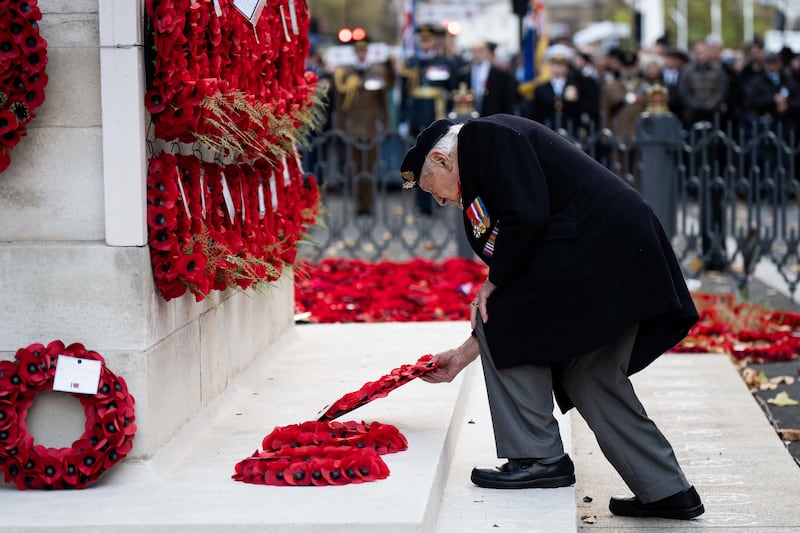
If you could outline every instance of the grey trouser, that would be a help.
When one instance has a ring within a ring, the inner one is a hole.
[[[498,456],[505,458],[544,458],[563,454],[563,448],[557,422],[554,417],[553,384],[554,378],[592,430],[604,455],[636,496],[644,503],[655,501],[689,488],[688,483],[675,457],[672,447],[644,410],[627,375],[627,369],[637,332],[638,326],[631,327],[621,338],[600,349],[558,365],[556,371],[548,365],[525,365],[501,370],[495,369],[479,316],[476,332],[479,343]],[[536,349],[532,346],[519,349]]]

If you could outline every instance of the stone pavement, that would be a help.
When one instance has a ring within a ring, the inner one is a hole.
[[[613,518],[607,511],[608,497],[628,492],[600,454],[596,442],[575,413],[559,417],[566,444],[576,461],[578,485],[560,489],[505,491],[480,489],[471,485],[467,477],[472,466],[497,464],[480,368],[474,364],[451,384],[433,386],[417,380],[344,417],[353,420],[373,420],[396,425],[408,438],[409,450],[384,457],[392,473],[386,481],[338,487],[269,487],[237,483],[230,479],[234,464],[252,452],[273,427],[313,419],[324,405],[399,365],[460,343],[469,332],[466,322],[303,325],[285,335],[153,459],[143,462],[123,462],[93,487],[83,491],[23,492],[0,485],[0,532],[59,531],[184,532],[415,532],[454,533],[482,531],[569,533],[597,529],[626,532],[732,528],[738,531],[800,531],[800,472],[726,357],[717,355],[666,355],[634,379],[643,402],[675,446],[679,459],[706,502],[707,513],[693,522]],[[595,516],[595,524],[585,523],[583,515]]]

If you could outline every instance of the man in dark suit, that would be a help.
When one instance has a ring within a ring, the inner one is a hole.
[[[545,55],[550,65],[550,79],[536,87],[532,104],[532,119],[547,125],[552,129],[565,128],[573,132],[581,123],[581,117],[583,109],[583,102],[582,86],[578,73],[571,69],[571,63],[574,52],[565,45],[558,44],[550,47]]]
[[[472,58],[470,64],[459,70],[456,77],[456,88],[463,83],[475,95],[475,106],[481,117],[499,113],[512,114],[516,97],[515,92],[515,81],[512,74],[494,65],[493,60],[493,51],[494,45],[484,41],[479,41],[472,46]]]
[[[456,125],[446,120],[435,121],[420,134],[400,165],[405,188],[418,186],[443,206],[450,203],[463,208],[463,221],[472,248],[489,267],[488,276],[471,307],[472,334],[461,346],[437,355],[438,368],[422,378],[432,383],[449,381],[481,354],[498,454],[509,460],[497,469],[473,469],[471,480],[478,486],[492,488],[543,488],[567,486],[575,483],[574,466],[564,451],[553,409],[553,392],[562,411],[576,407],[594,432],[602,451],[635,495],[631,498],[611,498],[610,509],[614,514],[689,519],[705,512],[699,497],[682,472],[668,441],[646,414],[628,378],[680,341],[698,317],[671,245],[653,211],[635,190],[552,130],[536,122],[510,115],[496,115]]]

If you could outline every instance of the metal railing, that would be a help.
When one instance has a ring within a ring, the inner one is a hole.
[[[743,288],[758,260],[772,261],[793,294],[800,280],[800,182],[797,175],[800,148],[794,131],[777,124],[754,121],[739,125],[703,122],[684,129],[670,113],[645,113],[639,120],[636,141],[621,140],[601,124],[553,128],[640,191],[659,216],[687,273],[693,275],[707,269],[729,272]],[[464,247],[459,245],[462,230],[460,212],[452,207],[442,208],[419,201],[429,197],[420,191],[402,191],[399,168],[402,156],[414,140],[394,132],[386,132],[368,143],[357,141],[337,129],[315,137],[303,160],[321,184],[323,207],[318,224],[308,233],[312,245],[301,248],[300,256],[314,261],[326,257],[350,257],[368,260],[403,260],[414,257],[437,259],[464,254]],[[371,213],[360,213],[357,201],[359,183],[366,184],[371,196]]]

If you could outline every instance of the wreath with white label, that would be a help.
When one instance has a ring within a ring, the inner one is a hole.
[[[125,381],[109,371],[102,356],[78,343],[67,346],[58,340],[45,345],[33,344],[16,352],[15,359],[0,361],[0,469],[7,483],[14,483],[18,489],[51,489],[84,488],[92,484],[104,473],[124,458],[131,450],[135,433],[134,398],[129,394]],[[83,404],[86,420],[83,434],[68,447],[49,448],[37,443],[28,432],[26,421],[28,411],[39,393],[52,390],[59,356],[99,361],[101,365],[97,394],[73,394]]]

